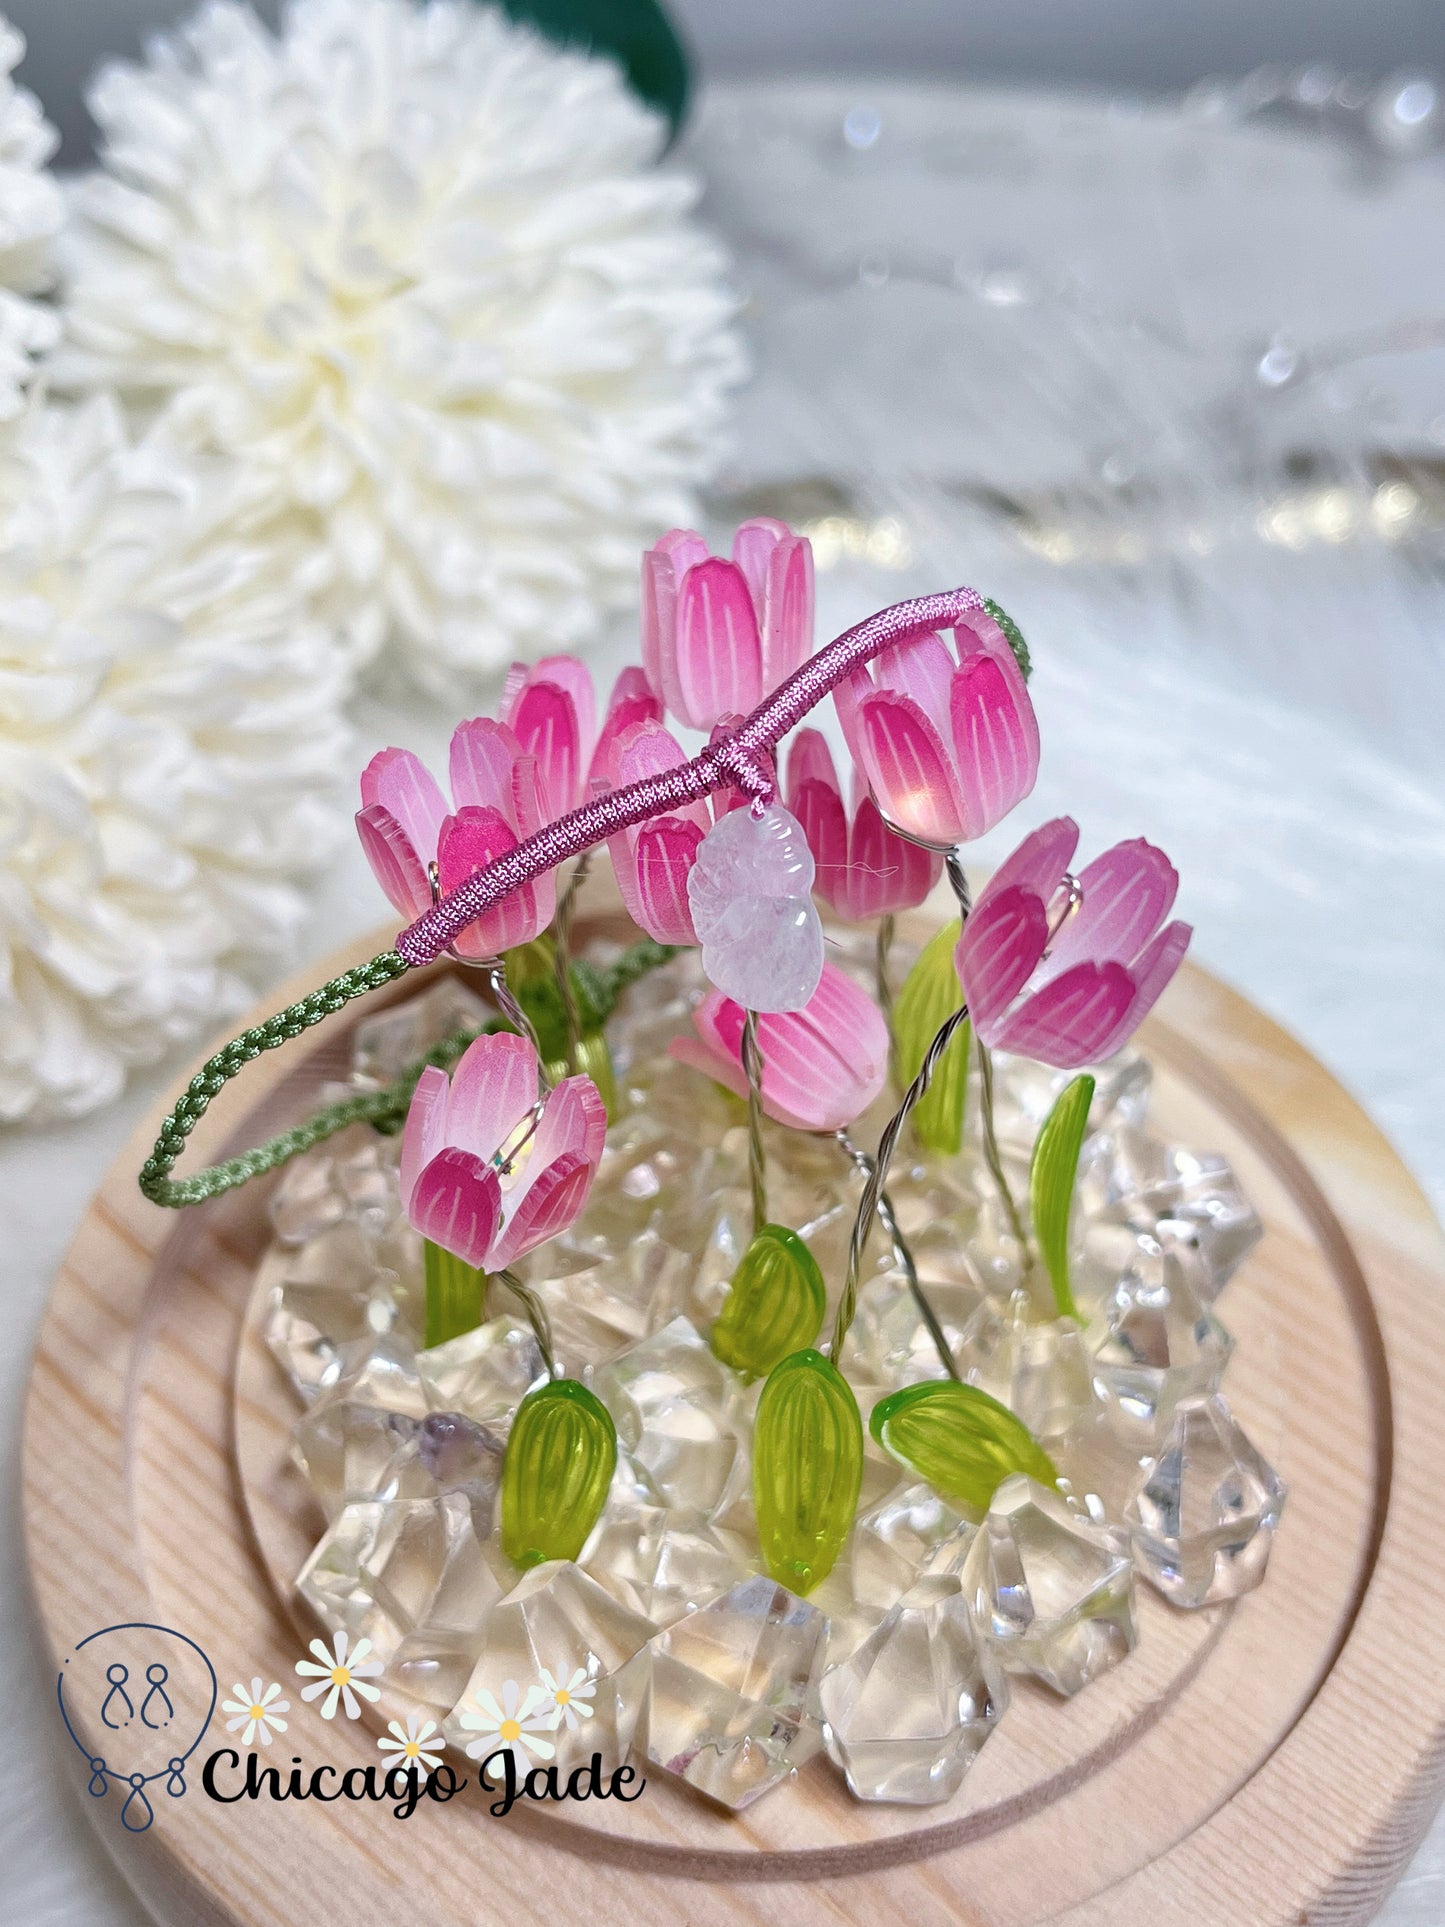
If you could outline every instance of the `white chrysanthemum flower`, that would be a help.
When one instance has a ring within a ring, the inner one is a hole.
[[[64,256],[71,314],[57,369],[66,383],[113,382],[179,439],[241,458],[258,484],[257,513],[307,585],[314,607],[364,659],[394,637],[414,676],[441,694],[456,689],[457,674],[584,642],[606,608],[635,594],[638,550],[663,527],[690,519],[690,489],[713,465],[726,397],[743,370],[718,248],[688,219],[695,183],[654,165],[664,125],[630,94],[614,64],[558,48],[476,0],[297,0],[277,39],[248,10],[221,0],[152,50],[149,66],[110,64],[90,92],[105,168],[78,185]]]
[[[324,636],[298,623],[294,597],[267,572],[264,555],[224,534],[235,517],[234,487],[223,467],[127,444],[118,406],[100,396],[75,409],[34,406],[0,438],[0,1119],[76,1116],[115,1095],[128,1065],[149,1060],[248,999],[237,967],[282,949],[305,905],[294,881],[324,856],[335,827],[330,802],[346,749],[336,655]]]
[[[0,15],[0,421],[18,414],[33,368],[33,357],[54,346],[60,326],[53,308],[28,298],[49,288],[55,276],[51,247],[65,217],[62,190],[45,169],[59,140],[32,93],[10,78],[26,50],[24,38]]]

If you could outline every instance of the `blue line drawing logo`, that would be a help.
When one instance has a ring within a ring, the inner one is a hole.
[[[64,1661],[57,1678],[57,1702],[68,1733],[90,1766],[89,1793],[103,1798],[111,1781],[128,1790],[120,1811],[121,1825],[134,1834],[146,1831],[156,1818],[147,1787],[163,1779],[167,1795],[180,1798],[186,1791],[185,1767],[209,1728],[218,1695],[217,1675],[208,1657],[195,1641],[171,1628],[146,1622],[128,1622],[96,1631],[78,1643]]]

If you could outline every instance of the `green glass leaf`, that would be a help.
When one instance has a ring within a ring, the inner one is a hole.
[[[603,1100],[609,1124],[616,1119],[616,1089],[614,1069],[608,1045],[603,1032],[595,1031],[579,1037],[577,1057],[577,1073],[590,1076]],[[546,1068],[549,1079],[554,1084],[573,1074],[565,1049],[561,1055],[547,1062]]]
[[[999,1483],[1014,1473],[1024,1473],[1050,1487],[1057,1482],[1056,1468],[1025,1426],[1008,1408],[974,1386],[943,1380],[912,1385],[881,1400],[871,1411],[870,1432],[888,1453],[933,1486],[944,1497],[977,1514],[985,1512]]]
[[[549,1560],[575,1560],[604,1506],[616,1462],[616,1431],[611,1416],[595,1395],[577,1380],[553,1379],[529,1392],[519,1406],[507,1443],[502,1474],[502,1536],[505,1555],[524,1570]]]
[[[684,116],[689,88],[688,66],[680,40],[658,0],[501,0],[506,12],[515,20],[532,25],[553,41],[614,58],[622,67],[629,83],[641,99],[665,114],[675,132]]]
[[[1027,681],[1031,674],[1031,657],[1028,645],[1018,626],[999,604],[990,598],[984,598],[984,609],[1002,630],[1023,677]]]
[[[829,1360],[812,1348],[793,1352],[774,1367],[761,1392],[754,1427],[753,1489],[760,1544],[768,1574],[795,1593],[807,1594],[829,1574],[853,1524],[861,1484],[863,1443],[861,1416],[852,1390]]]
[[[1068,1249],[1070,1218],[1079,1157],[1095,1089],[1095,1079],[1086,1073],[1071,1080],[1058,1097],[1040,1131],[1033,1150],[1030,1174],[1031,1212],[1035,1237],[1051,1282],[1059,1315],[1079,1319],[1071,1288]]]
[[[477,1327],[482,1321],[487,1275],[455,1254],[429,1240],[423,1240],[425,1291],[425,1346],[430,1349]]]
[[[893,1011],[893,1030],[900,1083],[906,1088],[918,1072],[929,1045],[946,1020],[964,1001],[953,957],[962,927],[956,920],[939,931],[922,950],[899,994]],[[961,1150],[970,1053],[971,1026],[965,1022],[953,1037],[935,1070],[930,1087],[912,1113],[912,1128],[922,1149],[953,1156]]]
[[[715,1356],[738,1371],[760,1376],[768,1373],[787,1355],[808,1345],[816,1338],[827,1306],[824,1279],[810,1250],[794,1230],[768,1223],[753,1237],[739,1264],[709,1339]]]

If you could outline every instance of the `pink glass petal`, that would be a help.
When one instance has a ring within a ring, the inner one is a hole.
[[[955,962],[974,1029],[987,1045],[999,1041],[999,1025],[1010,1004],[1027,982],[1040,959],[1047,937],[1047,920],[1043,904],[1033,894],[1015,885],[999,893],[991,892],[981,899],[966,921],[955,954]]]
[[[499,808],[469,805],[447,819],[442,831],[438,855],[439,884],[443,894],[450,891],[515,847],[519,839]],[[540,880],[512,894],[461,932],[453,945],[460,956],[482,960],[537,936],[551,916],[550,906],[543,915],[538,902]]]
[[[450,1086],[446,1071],[429,1065],[421,1074],[414,1089],[404,1129],[400,1154],[399,1185],[403,1209],[408,1208],[418,1176],[446,1144],[446,1115]]]
[[[863,702],[872,695],[874,686],[867,667],[861,667],[842,679],[835,688],[833,694],[834,705],[847,748],[856,768],[861,768],[863,735],[860,709]]]
[[[804,538],[789,536],[775,547],[769,559],[761,623],[762,671],[764,692],[772,692],[806,660],[812,649],[814,622],[814,567],[811,543]]]
[[[501,1216],[501,1189],[496,1173],[476,1155],[456,1147],[446,1147],[427,1164],[416,1180],[408,1209],[408,1219],[420,1234],[479,1268],[487,1269]]]
[[[727,712],[749,713],[761,699],[761,648],[757,620],[743,574],[733,563],[711,557],[688,570],[679,591],[676,631],[677,714],[693,727],[708,729]]]
[[[593,793],[614,786],[613,759],[617,743],[632,728],[643,722],[662,722],[661,698],[650,688],[644,670],[631,664],[621,672],[614,687],[589,769],[588,785]]]
[[[528,1114],[538,1096],[538,1060],[531,1041],[512,1032],[498,1032],[478,1037],[466,1050],[453,1072],[446,1119],[446,1141],[490,1161]]]
[[[872,799],[865,796],[857,807],[848,844],[847,882],[839,912],[855,921],[894,913],[920,905],[943,873],[943,857],[890,833]]]
[[[451,789],[456,806],[481,805],[511,811],[511,769],[521,751],[516,737],[508,726],[483,717],[460,722],[452,736],[449,757]]]
[[[1132,962],[1161,926],[1177,895],[1178,875],[1164,853],[1140,838],[1115,844],[1087,866],[1079,877],[1083,900],[1051,946],[1046,968],[1051,977],[1078,960]]]
[[[1030,833],[1002,863],[980,893],[974,915],[991,899],[1014,887],[1021,888],[1048,904],[1055,894],[1077,847],[1080,830],[1072,818],[1062,817],[1048,821]]]
[[[756,517],[741,523],[736,530],[732,544],[732,559],[744,574],[761,631],[763,624],[769,566],[773,555],[781,543],[792,538],[787,523],[773,517]]]
[[[872,665],[873,681],[877,689],[908,697],[917,704],[943,738],[947,736],[951,687],[957,664],[939,635],[931,634],[907,642],[890,645],[879,652]]]
[[[875,692],[859,704],[861,762],[882,813],[906,832],[934,843],[954,844],[965,834],[962,800],[943,742],[921,708],[908,697]]]
[[[813,777],[792,788],[788,804],[803,830],[816,864],[814,887],[817,895],[841,914],[850,918],[871,913],[848,908],[850,884],[848,823],[845,808],[834,784]]]
[[[362,806],[381,805],[399,825],[423,864],[434,855],[440,826],[448,810],[446,799],[432,775],[412,752],[388,747],[377,753],[363,771],[360,785]]]
[[[960,617],[954,626],[954,636],[960,664],[972,655],[982,653],[992,657],[1011,670],[1022,680],[1015,656],[1001,627],[984,609],[978,609]]]
[[[762,1016],[759,1021],[759,1042],[764,1061],[762,1089],[765,1110],[781,1122],[808,1130],[835,1130],[855,1120],[879,1094],[887,1077],[888,1029],[876,1003],[836,966],[826,963],[818,989],[803,1011]]]
[[[960,790],[964,800],[964,837],[970,841],[985,834],[1033,790],[1039,763],[1039,734],[1032,704],[1016,669],[1011,678],[992,656],[971,657],[953,679],[950,701],[952,741]]]
[[[357,813],[355,820],[360,842],[374,876],[392,906],[403,915],[413,917],[428,909],[431,900],[429,878],[425,867],[401,826],[381,804],[372,804]]]
[[[649,721],[635,725],[619,737],[613,755],[613,787],[623,787],[681,766],[688,761],[687,754],[662,722]],[[711,821],[706,803],[699,801],[672,812],[684,820],[694,821],[706,828]]]
[[[675,817],[664,817],[643,825],[634,834],[631,854],[636,883],[635,921],[658,943],[691,945],[697,942],[687,890],[687,879],[706,833],[700,824]]]
[[[1112,962],[1099,966],[1089,963],[1079,964],[1023,1000],[986,1041],[1007,1052],[1027,1056],[1059,1068],[1072,1069],[1101,1060],[1137,996],[1132,976],[1123,966]]]
[[[569,692],[555,682],[534,680],[520,691],[506,718],[524,752],[536,757],[547,814],[551,819],[569,812],[581,801],[585,770],[583,737],[576,706]]]
[[[600,1093],[591,1079],[581,1074],[563,1079],[548,1095],[530,1152],[531,1164],[540,1170],[565,1153],[575,1154],[594,1166],[600,1160],[605,1141],[607,1123],[605,1107]]]
[[[1192,936],[1192,926],[1177,920],[1162,930],[1129,971],[1135,985],[1134,998],[1120,1022],[1104,1042],[1103,1055],[1109,1055],[1122,1048],[1152,1008],[1178,969]]]
[[[674,713],[680,714],[676,667],[677,597],[685,571],[708,558],[706,543],[692,530],[671,530],[642,557],[641,651],[644,671],[653,690]]]
[[[792,808],[791,798],[800,784],[807,781],[820,781],[842,795],[834,762],[826,737],[820,730],[808,727],[797,730],[791,742],[787,762],[787,794]]]
[[[517,1191],[503,1193],[504,1225],[492,1253],[492,1269],[501,1269],[565,1230],[579,1215],[590,1191],[596,1167],[575,1154],[564,1154]]]

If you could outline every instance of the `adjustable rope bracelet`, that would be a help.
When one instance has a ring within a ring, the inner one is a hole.
[[[780,740],[845,678],[885,648],[948,627],[967,614],[984,611],[998,622],[1026,670],[1022,638],[999,606],[967,587],[906,600],[876,614],[840,635],[809,659],[732,732],[707,746],[688,763],[595,798],[529,837],[446,895],[398,936],[394,948],[340,975],[226,1044],[195,1075],[161,1126],[153,1151],[138,1176],[144,1196],[173,1209],[201,1203],[266,1172],[349,1122],[392,1118],[403,1108],[422,1067],[420,1063],[384,1092],[360,1094],[259,1146],[184,1178],[171,1177],[190,1134],[222,1088],[253,1059],[293,1039],[363,995],[439,958],[468,925],[528,882],[629,827],[695,802],[726,786],[740,788],[759,807],[773,799],[771,756]]]

